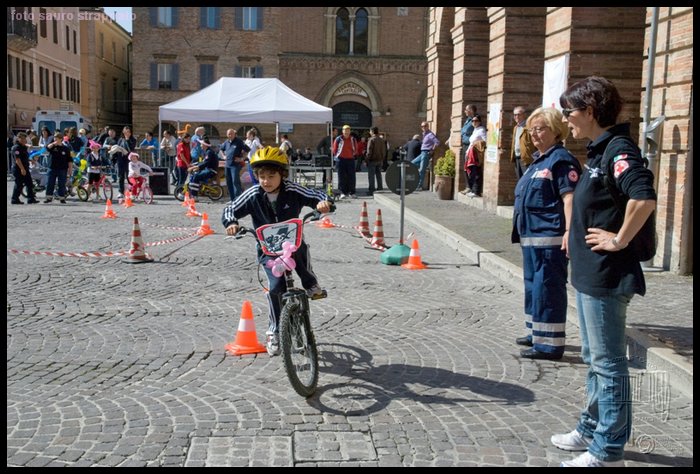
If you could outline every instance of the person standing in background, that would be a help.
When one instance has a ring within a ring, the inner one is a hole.
[[[527,116],[527,112],[525,108],[521,106],[516,106],[513,112],[513,118],[516,124],[513,130],[513,137],[511,149],[511,155],[510,160],[514,165],[516,177],[518,180],[523,176],[524,172],[533,160],[532,155],[536,149],[532,141],[531,135],[527,131],[526,124]]]

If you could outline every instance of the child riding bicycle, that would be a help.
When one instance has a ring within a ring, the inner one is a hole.
[[[211,144],[209,138],[205,136],[199,142],[203,151],[202,153],[203,159],[195,164],[188,167],[188,172],[193,173],[190,179],[189,187],[189,191],[192,198],[197,198],[197,197],[201,183],[205,183],[211,178],[218,175],[218,158],[215,153],[211,148]]]
[[[130,161],[128,166],[129,168],[128,180],[131,185],[131,189],[130,191],[133,197],[137,197],[145,180],[145,178],[141,176],[141,169],[147,171],[149,175],[153,175],[153,170],[147,165],[139,160],[139,155],[132,151],[128,156]]]
[[[255,229],[263,225],[299,217],[303,207],[307,206],[315,209],[322,213],[330,212],[332,202],[326,194],[321,191],[307,188],[287,180],[289,169],[287,157],[277,147],[268,147],[258,149],[250,160],[250,164],[253,169],[259,184],[248,189],[233,202],[228,204],[223,212],[222,221],[228,235],[235,235],[239,229],[238,219],[250,215]],[[280,299],[287,289],[284,276],[276,277],[265,263],[273,257],[264,255],[258,246],[258,261],[262,264],[268,279],[269,324],[267,334],[267,352],[272,356],[279,354],[279,323],[281,310]],[[293,256],[296,263],[296,271],[310,299],[324,298],[328,295],[318,284],[318,280],[312,270],[308,246],[303,240]]]

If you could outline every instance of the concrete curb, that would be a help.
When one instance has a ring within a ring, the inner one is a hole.
[[[640,331],[628,326],[626,330],[629,360],[635,365],[650,371],[662,371],[668,373],[670,385],[692,399],[693,395],[693,366],[672,350],[657,341],[653,340]],[[437,239],[464,256],[474,261],[481,268],[521,292],[523,288],[522,268],[473,243],[467,239],[405,206],[404,215],[406,220],[428,231]],[[388,208],[399,216],[401,203],[376,193],[373,198],[377,204]],[[573,289],[569,285],[568,289],[569,303],[569,312],[567,320],[578,328],[578,320]]]

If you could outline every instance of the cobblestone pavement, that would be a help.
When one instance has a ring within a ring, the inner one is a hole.
[[[286,379],[280,358],[264,354],[236,357],[225,354],[224,346],[235,338],[243,300],[252,300],[258,338],[263,339],[267,321],[265,296],[259,285],[252,240],[225,240],[220,222],[223,203],[199,203],[217,234],[200,238],[193,237],[149,247],[154,263],[127,265],[122,257],[84,258],[18,254],[8,249],[50,252],[128,251],[135,215],[146,243],[168,241],[193,234],[201,219],[186,217],[180,203],[160,195],[152,206],[116,207],[118,220],[100,219],[105,205],[79,202],[10,206],[8,182],[7,259],[7,466],[554,466],[573,455],[552,447],[549,436],[572,429],[584,399],[585,368],[579,356],[580,343],[575,328],[569,330],[567,353],[561,362],[521,360],[513,340],[522,332],[521,295],[421,229],[407,228],[418,240],[426,270],[412,271],[379,263],[380,252],[367,246],[351,227],[359,222],[360,200],[339,203],[332,230],[306,226],[316,272],[330,297],[312,303],[313,324],[320,351],[321,369],[318,392],[308,400],[297,396]],[[693,399],[671,390],[657,391],[660,380],[634,370],[634,434],[626,454],[627,466],[693,466]],[[384,211],[383,230],[389,245],[398,242],[398,214]],[[377,205],[368,200],[371,226]]]

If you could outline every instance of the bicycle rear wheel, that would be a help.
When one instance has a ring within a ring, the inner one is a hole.
[[[180,185],[177,185],[174,191],[174,196],[177,200],[182,202],[185,198],[185,191],[184,186]]]
[[[223,190],[222,186],[218,185],[209,185],[207,191],[207,193],[209,197],[212,201],[218,201],[223,195]]]
[[[296,392],[303,397],[309,397],[315,392],[318,380],[318,354],[314,335],[310,327],[309,315],[304,313],[298,303],[288,303],[283,309],[280,318],[280,324],[281,350],[285,368],[289,381]]]

